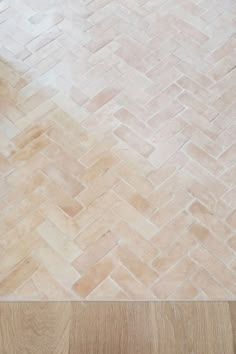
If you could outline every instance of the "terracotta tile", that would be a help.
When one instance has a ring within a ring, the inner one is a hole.
[[[72,198],[77,196],[84,188],[83,184],[82,184],[77,180],[65,171],[62,170],[50,163],[48,165],[44,167],[42,171],[47,175],[50,181],[51,181],[61,188],[72,197]]]
[[[39,265],[38,264],[35,260],[30,257],[28,258],[27,258],[5,278],[0,282],[0,294],[1,296],[8,295],[15,291],[19,286],[32,276],[32,275],[37,269]]]
[[[66,234],[68,238],[73,240],[78,234],[79,232],[79,228],[75,221],[75,220],[72,219],[67,215],[60,209],[58,207],[51,203],[46,201],[40,206],[40,210],[41,214],[57,227],[62,233]]]
[[[15,266],[25,259],[30,256],[31,253],[41,245],[41,241],[38,234],[36,232],[32,232],[34,233],[27,234],[20,238],[16,238],[14,243],[10,245],[11,246],[7,249],[7,253],[5,249],[1,249],[1,268],[0,277],[6,276],[9,272],[13,270]]]
[[[173,175],[180,169],[184,166],[187,161],[187,159],[185,155],[181,152],[178,152],[173,155],[171,159],[170,159],[163,165],[159,168],[151,172],[148,176],[148,177],[153,183],[156,187],[163,183],[166,180]]]
[[[214,279],[208,272],[203,269],[200,269],[192,279],[193,283],[204,291],[205,294],[210,298],[214,300],[221,300],[226,298],[230,298],[233,296],[217,282]]]
[[[81,254],[81,251],[73,241],[68,238],[67,234],[62,233],[55,225],[50,222],[46,220],[41,224],[41,225],[37,227],[37,230],[41,237],[57,252],[67,261],[70,263],[71,262],[79,255]]]
[[[107,254],[116,246],[117,242],[116,238],[114,236],[111,231],[106,232],[108,233],[103,234],[100,238],[85,249],[84,253],[78,256],[72,263],[76,270],[81,274],[83,274]]]
[[[89,225],[102,216],[114,205],[116,205],[120,200],[119,198],[113,191],[109,190],[100,196],[96,199],[85,209],[78,214],[74,219],[76,225],[80,232],[83,228],[84,228]]]
[[[19,151],[14,154],[13,153],[12,159],[13,163],[15,161],[26,161],[30,159],[30,158],[44,149],[50,144],[50,140],[46,137],[44,136],[40,136],[28,145],[22,148],[23,149]]]
[[[114,262],[111,256],[107,256],[104,258],[95,265],[86,273],[73,285],[73,289],[80,297],[84,297],[88,296],[90,292],[98,286],[103,280],[107,278],[114,268],[115,267]]]
[[[215,257],[207,250],[201,247],[190,253],[191,257],[209,272],[219,283],[223,284],[226,289],[233,289],[236,283],[236,275],[227,268],[224,263],[221,262]]]
[[[159,144],[155,144],[156,149],[155,150],[149,157],[149,159],[150,163],[151,163],[158,168],[159,167],[160,167],[166,162],[176,153],[184,146],[188,139],[180,132],[167,141],[161,141],[157,143]]]
[[[129,167],[128,164],[122,163],[116,168],[116,172],[120,175],[119,176],[126,181],[137,190],[138,193],[145,197],[149,195],[153,190],[154,187],[149,180],[140,175],[135,173],[132,168]]]
[[[175,55],[171,54],[165,58],[165,60],[155,66],[149,71],[146,74],[151,80],[156,81],[160,81],[160,75],[169,71],[177,64],[179,63],[179,59]],[[173,83],[173,78],[172,81]]]
[[[225,106],[231,105],[234,101],[235,99],[235,95],[232,89],[230,88],[219,98],[214,102],[214,106],[217,110],[219,112],[224,112],[225,108]]]
[[[18,240],[27,235],[29,235],[34,232],[34,231],[37,227],[37,226],[43,222],[43,218],[41,214],[37,211],[34,211],[26,215],[26,217],[19,221],[16,226],[7,233],[6,236],[5,240],[2,237],[1,241],[5,241],[2,244],[3,247],[8,248],[14,243],[15,237],[17,234]]]
[[[163,226],[172,220],[173,217],[179,213],[180,212],[178,211],[183,209],[191,202],[192,198],[189,194],[184,191],[180,189],[179,190],[173,197],[169,202],[162,207],[153,215],[151,219],[153,223],[155,223],[158,227],[162,227]]]
[[[146,239],[148,240],[151,239],[154,234],[156,230],[155,226],[150,221],[145,218],[132,207],[126,203],[120,202],[120,203],[116,205],[113,209],[114,213],[116,213],[122,219],[128,223]]]
[[[1,216],[0,219],[0,225],[2,232],[3,236],[5,234],[15,227],[19,220],[24,218],[31,211],[32,211],[34,204],[29,201],[31,200],[27,199],[25,199],[15,204],[13,208],[7,207],[7,208]],[[36,202],[37,206],[41,204]]]
[[[1,175],[3,175],[10,171],[11,169],[11,165],[7,159],[1,154],[0,155],[0,171]]]
[[[217,115],[217,111],[210,107],[209,107],[190,93],[186,91],[182,93],[178,98],[182,104],[192,109],[201,115],[205,116],[208,120],[210,120],[214,119]]]
[[[176,19],[174,24],[180,31],[185,32],[188,36],[192,36],[191,37],[198,42],[204,42],[208,40],[210,38],[202,32],[198,30],[193,26],[189,24],[185,21],[180,19]]]
[[[122,181],[121,181],[112,189],[117,193],[119,197],[125,200],[129,203],[142,214],[146,215],[147,216],[151,214],[155,207],[147,199],[143,197],[138,193],[136,192],[134,188]]]
[[[236,166],[234,166],[230,167],[221,177],[221,178],[224,182],[225,183],[230,187],[234,185],[235,183],[236,185]]]
[[[23,181],[27,181],[25,180],[33,177],[31,176],[38,173],[37,172],[47,164],[47,163],[41,154],[38,154],[33,156],[26,164],[22,164],[19,168],[15,169],[9,174],[6,176],[6,180],[9,185],[18,187],[19,178]]]
[[[88,134],[86,130],[76,121],[76,118],[72,119],[71,114],[67,113],[60,109],[54,111],[52,115],[50,115],[50,119],[53,119],[55,123],[51,129],[47,134],[51,136],[53,140],[54,134],[56,138],[59,134],[59,138],[56,142],[65,143],[65,148],[68,149],[72,149],[73,153],[72,156],[77,156],[77,149],[81,154],[88,150],[86,149],[90,149],[95,145],[96,141],[94,134]],[[68,144],[68,137],[67,132],[70,131],[70,144]],[[61,142],[61,137],[63,140]]]
[[[65,287],[65,288],[70,289],[75,281],[79,278],[79,275],[71,265],[65,260],[54,250],[44,241],[42,241],[41,245],[35,250],[34,254],[34,258],[43,265],[46,270],[52,275],[54,279]]]
[[[187,124],[185,120],[180,117],[175,117],[175,118],[168,122],[162,127],[158,130],[158,132],[154,134],[152,140],[153,144],[158,145],[159,141],[165,141],[175,137],[178,134],[182,132],[184,133],[185,129],[187,126]]]
[[[232,227],[235,229],[236,225],[236,210],[234,210],[229,216],[227,219],[227,223]]]
[[[236,227],[235,200],[236,162],[235,85],[235,44],[233,15],[234,7],[230,2],[215,7],[207,1],[147,1],[143,0],[121,1],[119,6],[107,0],[65,2],[61,0],[47,2],[23,1],[21,8],[25,21],[18,21],[19,7],[15,1],[2,0],[0,14],[1,49],[0,73],[0,275],[1,301],[92,299],[96,300],[173,300],[232,300],[236,295],[235,268],[235,233]]]
[[[193,249],[196,244],[195,240],[191,236],[187,231],[183,236],[178,239],[170,248],[168,252],[160,254],[152,263],[152,266],[155,270],[159,277],[160,276],[165,273],[168,269],[176,264],[179,260],[180,259],[187,254]]]
[[[135,252],[138,257],[144,261],[142,262],[148,263],[159,253],[158,249],[157,249],[150,243],[141,236],[138,232],[131,228],[128,224],[124,222],[120,222],[116,227],[114,231],[118,238],[120,238],[124,244],[126,244],[130,249],[134,249],[135,247]]]
[[[220,161],[226,165],[228,167],[229,167],[234,163],[235,163],[236,144],[234,144],[230,147],[220,156],[219,161]]]
[[[78,201],[87,207],[92,203],[98,198],[102,196],[103,194],[107,192],[115,185],[118,180],[113,171],[108,170],[104,175],[98,177],[90,184],[90,188],[89,189],[85,189],[84,191],[80,193],[79,197],[77,199]]]
[[[77,160],[83,153],[83,149],[79,141],[76,137],[71,134],[70,135],[70,144],[68,144],[68,137],[64,130],[57,125],[56,126],[56,122],[51,129],[47,132],[48,137],[54,142],[59,143],[61,147],[67,151]]]
[[[193,274],[196,269],[196,265],[187,257],[186,257],[178,263],[174,269],[171,269],[165,277],[159,281],[153,286],[153,290],[156,295],[158,299],[164,299],[170,296],[175,290],[180,285]]]
[[[128,296],[122,291],[116,283],[109,278],[106,278],[102,283],[89,294],[88,299],[90,299],[94,301],[97,300],[105,300],[103,299],[109,300],[113,299],[118,300],[127,300]]]
[[[163,250],[165,250],[169,248],[179,237],[193,222],[193,217],[188,214],[184,211],[181,212],[181,213],[176,216],[173,220],[159,230],[155,236],[151,239],[152,243],[157,247]]]
[[[188,144],[185,150],[186,150],[187,154],[188,154],[195,160],[199,163],[201,164],[213,174],[217,176],[222,169],[222,168],[218,162],[208,154],[204,151],[195,145],[193,144]]]
[[[33,283],[41,294],[45,295],[45,299],[51,299],[56,301],[63,300],[71,298],[73,298],[73,295],[65,290],[60,284],[56,282],[54,278],[45,268],[41,266],[36,273],[35,272],[32,278]]]
[[[96,111],[105,104],[107,103],[117,95],[118,93],[115,89],[109,88],[102,90],[97,96],[96,96],[88,103],[87,108],[89,112],[94,112]]]
[[[127,127],[123,125],[122,125],[115,130],[116,137],[117,136],[122,140],[132,147],[135,150],[145,157],[148,157],[154,149],[149,143],[145,142],[142,138],[138,136],[131,130]]]
[[[122,46],[116,51],[116,55],[124,60],[127,64],[132,66],[133,67],[137,70],[141,72],[145,72],[147,67],[147,65],[144,60],[140,59],[142,60],[137,61],[135,56],[131,52],[129,47],[127,46]],[[130,43],[129,44],[130,46]]]
[[[102,34],[104,35],[101,35],[93,40],[90,41],[87,46],[90,51],[94,53],[102,48],[107,45],[114,39],[116,35],[116,31],[112,28],[107,31]],[[105,99],[106,95],[100,95],[94,102],[94,104],[101,104]],[[108,97],[108,94],[107,95]]]
[[[231,232],[229,228],[219,220],[215,217],[215,215],[206,208],[202,204],[198,202],[194,202],[190,207],[189,209],[194,216],[201,222],[208,227],[217,235],[222,239],[226,239],[230,237]]]
[[[234,65],[234,61],[233,57],[229,56],[225,56],[222,60],[218,62],[218,63],[213,69],[211,73],[211,76],[214,78],[212,79],[218,80],[222,78],[232,69]]]
[[[24,284],[18,288],[14,294],[15,299],[18,299],[18,301],[24,301],[26,298],[27,300],[28,301],[46,301],[47,299],[47,297],[38,289],[37,288],[32,280],[31,279],[27,281]]]
[[[155,115],[147,122],[149,126],[155,130],[158,130],[162,126],[168,121],[174,117],[184,109],[184,106],[179,103],[178,101],[174,100],[174,101],[170,103],[170,105],[166,108],[162,110]]]
[[[88,100],[88,98],[78,87],[74,86],[71,89],[71,96],[73,100],[81,106],[85,104]]]
[[[114,116],[123,124],[129,126],[131,130],[133,130],[138,134],[146,139],[148,139],[152,134],[152,132],[150,128],[146,126],[143,122],[136,118],[134,115],[124,108],[123,108],[116,112]]]
[[[75,216],[82,208],[82,206],[68,194],[60,187],[60,188],[55,185],[55,184],[51,182],[47,187],[46,192],[49,199],[51,201],[57,205],[60,208],[69,216]]]
[[[155,299],[155,295],[144,285],[143,285],[136,280],[124,267],[120,266],[119,268],[115,269],[116,270],[112,273],[111,277],[127,294],[129,299],[142,300],[153,300]]]
[[[71,175],[73,176],[77,176],[81,175],[84,171],[84,169],[83,165],[78,162],[75,157],[70,154],[60,146],[59,145],[55,143],[51,143],[50,146],[48,146],[44,152],[45,155],[61,170],[63,170],[66,166],[66,172]]]
[[[168,178],[163,181],[159,188],[157,187],[154,192],[150,194],[150,198],[151,202],[155,205],[158,210],[168,202],[172,200],[172,199],[181,187],[181,191],[183,190],[184,184],[183,185],[184,180],[181,178],[181,174],[180,173],[176,173],[171,176],[171,178]]]
[[[227,188],[222,182],[199,165],[199,166],[194,162],[191,161],[186,164],[184,168],[186,172],[193,176],[204,185],[206,186],[208,191],[219,198],[227,189]]]
[[[163,107],[168,105],[169,102],[179,95],[182,90],[181,88],[174,83],[174,84],[171,85],[162,93],[149,102],[148,107],[149,111],[153,113],[153,114],[160,111]]]
[[[96,162],[99,158],[101,156],[107,152],[109,152],[114,145],[116,145],[117,141],[117,139],[112,135],[107,135],[98,144],[86,153],[80,158],[80,161],[83,165],[90,166]]]
[[[228,240],[228,244],[235,252],[236,246],[236,236],[234,236]]]
[[[202,87],[186,76],[182,76],[177,82],[178,84],[186,90],[190,91],[193,94],[199,96],[201,100],[205,103],[210,99],[210,96],[209,91],[208,91],[203,87]]]
[[[30,127],[31,128],[26,129],[20,134],[16,136],[13,140],[17,147],[20,149],[24,148],[26,145],[31,143],[36,139],[37,139],[42,135],[50,128],[51,124],[51,122],[49,121],[43,121],[39,123]]]
[[[100,157],[91,167],[87,168],[85,172],[81,175],[81,181],[85,183],[85,184],[89,184],[95,180],[96,178],[101,176],[109,170],[119,162],[119,159],[115,156],[108,152],[100,156]]]
[[[208,249],[217,257],[222,261],[226,263],[234,257],[231,250],[230,249],[226,244],[217,238],[205,227],[200,224],[194,223],[196,224],[191,225],[189,229],[190,234],[194,237],[204,246]]]
[[[201,131],[208,137],[212,139],[216,139],[221,132],[221,129],[215,124],[216,125],[211,124],[207,118],[200,112],[200,113],[193,108],[189,107],[182,112],[181,111],[180,116],[184,119],[185,119],[187,123],[192,125],[195,128]]]
[[[199,291],[197,287],[195,286],[194,282],[190,281],[187,281],[181,285],[172,295],[170,295],[169,299],[178,300],[195,300],[198,295],[199,295]]]
[[[151,285],[156,278],[156,272],[144,263],[133,253],[125,245],[121,244],[115,248],[113,252],[112,252],[117,259],[139,280],[143,283],[147,285]]]
[[[87,227],[82,230],[78,235],[78,236],[75,240],[75,241],[79,246],[82,250],[84,250],[90,245],[101,237],[109,231],[110,231],[115,224],[115,223],[119,221],[119,219],[113,211],[109,210],[103,216],[96,220]]]
[[[35,193],[40,190],[40,191],[44,191],[48,183],[48,180],[46,176],[40,171],[39,171],[35,173],[32,173],[32,175],[28,176],[27,180],[22,181],[20,190],[19,187],[16,183],[10,183],[12,182],[11,178],[9,178],[10,182],[7,187],[8,187],[9,191],[3,198],[8,204],[11,204],[19,202],[19,201],[29,197],[32,193]],[[13,180],[15,177],[14,175]]]

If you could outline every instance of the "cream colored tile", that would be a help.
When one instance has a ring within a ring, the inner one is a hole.
[[[119,2],[99,1],[14,1],[2,0],[0,7],[0,290],[2,300],[23,300],[126,299],[231,300],[236,295],[235,268],[235,238],[236,224],[235,183],[236,179],[235,70],[234,6],[232,2],[214,7],[210,2],[123,0]],[[19,22],[19,13],[24,20]]]

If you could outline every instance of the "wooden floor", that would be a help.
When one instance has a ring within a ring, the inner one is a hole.
[[[39,303],[0,303],[0,354],[7,354],[114,354],[227,354],[236,353],[236,302],[230,302],[85,302],[43,302]]]

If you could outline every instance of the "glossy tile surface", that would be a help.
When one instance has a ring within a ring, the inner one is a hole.
[[[0,5],[0,270],[0,300],[121,299],[172,299],[179,300],[224,299],[236,299],[236,36],[236,7],[234,1],[125,0],[85,0],[81,1],[43,0],[1,0]]]

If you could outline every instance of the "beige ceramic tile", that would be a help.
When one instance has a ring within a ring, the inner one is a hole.
[[[130,0],[124,1],[78,1],[2,0],[0,7],[0,292],[0,300],[26,300],[123,299],[222,300],[235,299],[236,293],[236,137],[235,25],[236,7],[232,0],[203,2],[183,0],[161,1]]]

